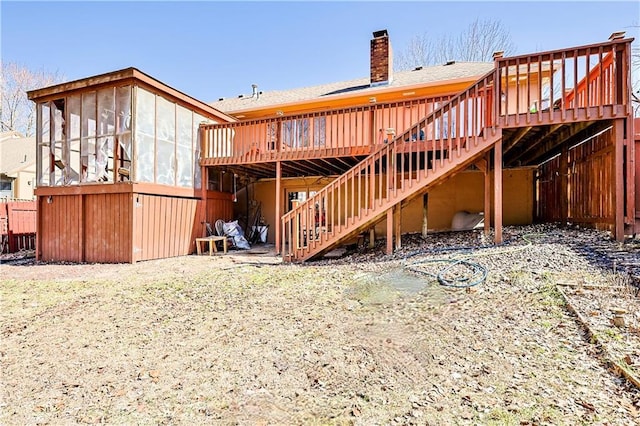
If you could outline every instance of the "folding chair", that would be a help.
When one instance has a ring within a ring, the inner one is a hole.
[[[233,238],[233,237],[228,236],[224,231],[224,224],[225,224],[224,220],[218,219],[215,223],[215,228],[216,234],[214,234],[222,237],[223,236],[227,238],[227,245],[230,247],[235,248],[235,242]]]

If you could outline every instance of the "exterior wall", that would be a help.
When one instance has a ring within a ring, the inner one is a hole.
[[[155,185],[140,187],[128,184],[120,185],[103,184],[91,186],[41,189],[38,198],[38,229],[37,256],[39,260],[53,261],[123,263],[185,255],[195,252],[195,238],[203,235],[204,205],[198,197],[177,194],[173,195],[162,194],[163,188]],[[217,218],[230,216],[233,206],[231,194],[208,191],[208,217]]]
[[[34,189],[36,173],[35,170],[35,165],[28,170],[24,170],[17,173],[17,177],[13,184],[14,198],[18,199],[29,200],[34,199]]]
[[[475,213],[482,212],[484,208],[484,173],[477,171],[466,171],[456,175],[429,191],[428,206],[428,230],[446,230],[451,228],[451,220],[456,212],[463,210]],[[533,223],[533,168],[521,168],[519,169],[504,169],[503,174],[503,225],[521,225]],[[402,232],[422,232],[422,197],[418,197],[402,209]],[[385,223],[377,226],[376,232],[386,232]],[[493,218],[493,201],[491,208]],[[491,184],[493,188],[493,178]]]
[[[194,230],[198,217],[196,213],[199,200],[191,198],[169,197],[159,195],[139,194],[133,194],[133,262],[137,261],[171,257],[189,254],[193,251],[195,235]]]
[[[83,261],[82,238],[83,231],[82,210],[82,195],[56,195],[50,196],[38,197],[37,238],[36,246],[37,246],[36,256],[38,260],[47,261],[60,261],[79,262]],[[122,251],[127,251],[126,246]]]
[[[132,261],[131,245],[132,225],[132,193],[116,193],[114,194],[89,194],[82,197],[84,229],[82,231],[83,261],[91,263],[97,262],[108,263],[127,263]]]
[[[428,219],[429,230],[450,230],[452,217],[457,211],[464,210],[471,212],[483,212],[484,194],[484,173],[477,171],[464,171],[429,190]],[[504,169],[503,180],[503,198],[504,202],[503,217],[503,225],[519,225],[533,223],[533,168]],[[275,242],[275,180],[266,180],[255,183],[251,193],[255,193],[255,200],[262,203],[262,214],[270,228],[268,242]],[[288,211],[286,194],[290,191],[315,191],[320,189],[333,179],[329,178],[307,177],[307,178],[282,179],[283,199],[282,213]],[[417,197],[402,209],[402,233],[422,232],[422,197]],[[386,231],[386,225],[383,221],[376,226],[376,233],[383,236]],[[351,195],[345,193],[345,198]]]
[[[536,112],[540,109],[549,108],[549,100],[539,100],[539,82],[538,73],[532,73],[529,78],[517,85],[516,86],[515,81],[510,81],[507,91],[506,96],[509,100],[506,106],[503,98],[501,109],[506,114],[526,113],[527,111]],[[548,76],[543,75],[543,81],[547,81],[547,85],[543,85],[543,99],[547,90],[548,92]]]
[[[111,193],[107,194],[77,194],[44,196],[38,197],[38,210],[37,255],[39,260],[46,261],[91,262],[116,263],[131,262],[131,193]]]

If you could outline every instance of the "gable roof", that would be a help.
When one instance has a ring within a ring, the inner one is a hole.
[[[5,132],[0,134],[0,174],[12,175],[27,167],[34,165],[36,161],[36,148],[35,137],[22,137],[18,132]]]
[[[465,79],[472,80],[485,74],[495,66],[493,62],[454,62],[449,64],[418,68],[410,71],[394,72],[391,84],[371,87],[369,77],[314,86],[281,91],[269,91],[261,92],[258,97],[247,95],[211,102],[210,106],[227,113],[236,113],[242,111],[247,111],[280,105],[340,97],[340,96],[373,95],[379,92],[402,89],[418,85],[425,86],[436,86],[446,82]]]
[[[85,90],[95,90],[95,88],[107,85],[114,85],[124,81],[131,81],[140,82],[152,88],[155,92],[160,93],[189,106],[189,107],[207,115],[226,122],[232,122],[236,120],[223,112],[214,108],[209,105],[178,90],[133,67],[129,67],[124,69],[81,79],[63,83],[56,84],[52,86],[27,91],[28,98],[36,102],[43,100],[54,99],[62,93],[66,93]]]

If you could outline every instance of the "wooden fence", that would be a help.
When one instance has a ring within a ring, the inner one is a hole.
[[[0,253],[12,253],[24,250],[30,250],[35,249],[36,227],[36,201],[8,200],[0,200]]]

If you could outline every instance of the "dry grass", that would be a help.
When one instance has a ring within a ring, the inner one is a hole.
[[[0,424],[112,423],[117,424],[475,424],[631,424],[638,421],[638,392],[607,371],[554,290],[554,271],[524,270],[511,259],[507,268],[492,271],[487,282],[470,292],[427,285],[418,293],[398,291],[391,282],[401,263],[395,262],[289,265],[273,264],[271,257],[194,256],[128,265],[50,265],[4,266],[0,280],[2,347],[0,354],[2,394]],[[495,267],[500,260],[484,260]]]

